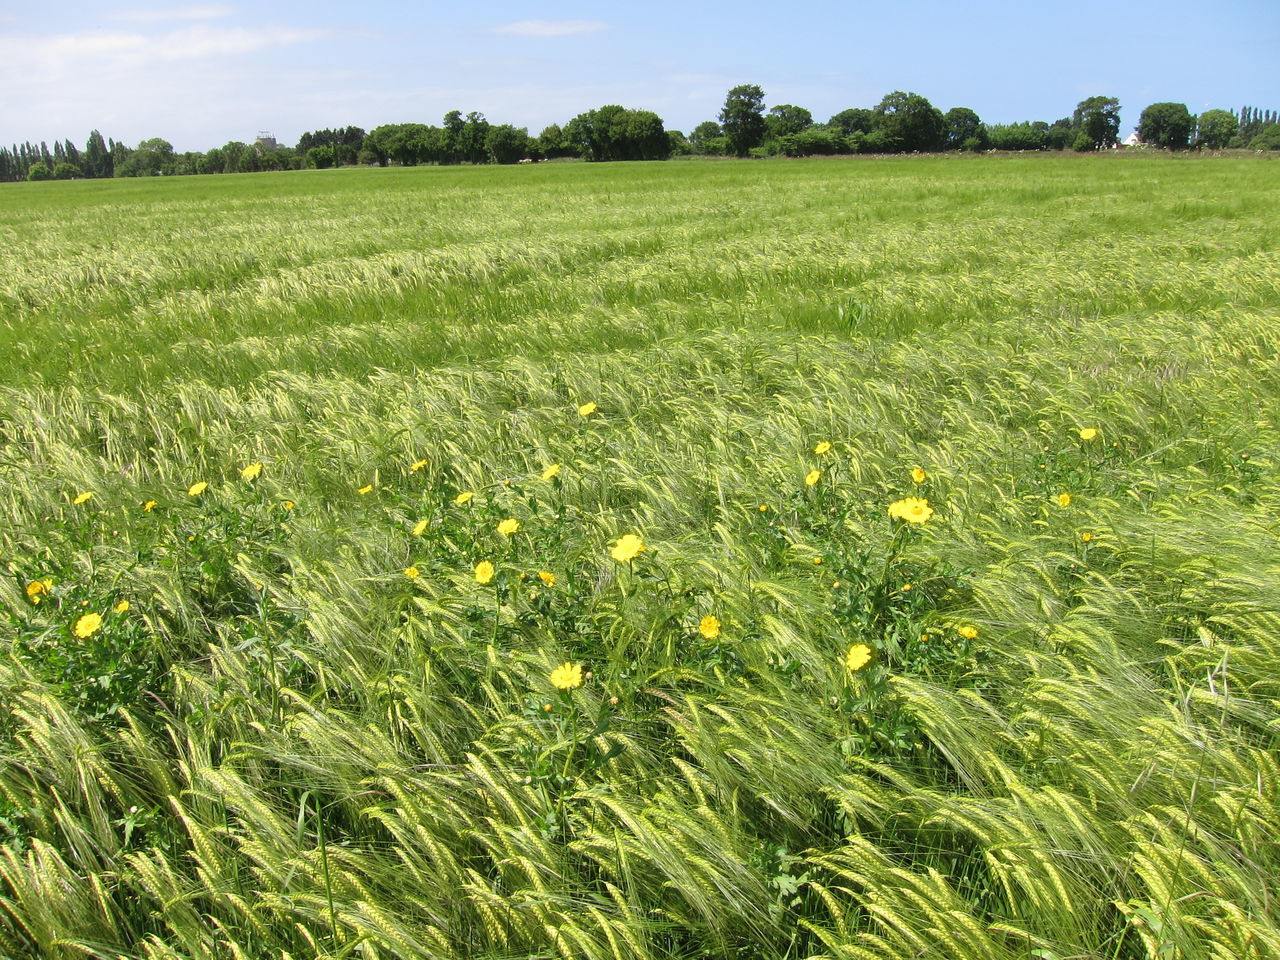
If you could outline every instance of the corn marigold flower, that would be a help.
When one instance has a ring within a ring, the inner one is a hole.
[[[417,579],[420,575],[420,570],[415,566],[406,567],[403,572],[405,577],[409,579]]]
[[[241,476],[244,481],[252,481],[260,477],[263,471],[263,464],[260,462],[254,462],[244,467],[241,471]]]
[[[824,455],[832,449],[832,443],[824,440],[816,444],[813,450],[814,454],[819,456]]]
[[[820,481],[821,474],[821,470],[814,469],[807,474],[804,479],[804,483],[808,486],[812,487]]]
[[[92,491],[86,491],[77,495],[72,501],[74,505],[79,505],[87,502],[95,497]]]
[[[559,474],[561,470],[561,464],[551,464],[545,468],[541,475],[542,479],[545,481],[550,480]]]
[[[1085,543],[1091,542],[1094,538],[1092,533],[1088,532],[1082,532],[1080,535],[1080,539]]]
[[[1082,441],[1090,441],[1098,436],[1098,431],[1096,428],[1089,427],[1079,429],[1079,436]]]
[[[957,627],[957,633],[962,637],[968,640],[976,639],[979,635],[979,631],[977,627],[972,625],[964,625]]]
[[[844,659],[845,667],[852,672],[856,672],[863,668],[870,661],[872,654],[871,648],[867,645],[862,643],[856,643],[851,645]]]
[[[131,605],[128,599],[119,601],[115,606],[113,610],[117,613],[124,613],[128,611]]]
[[[917,484],[922,483],[926,480],[928,475],[924,469],[916,465],[911,472],[911,479]]]
[[[614,560],[620,562],[629,562],[646,549],[642,539],[636,534],[626,534],[617,541],[611,550],[611,555]]]
[[[156,500],[147,500],[142,505],[142,511],[149,513],[158,505]]]
[[[505,536],[510,536],[519,531],[521,525],[519,520],[514,518],[508,518],[501,521],[496,528],[499,533]]]
[[[188,488],[187,493],[190,496],[199,496],[208,488],[208,481],[199,481],[194,483]]]
[[[421,459],[411,464],[410,467],[411,472],[418,472],[427,466],[428,461],[425,459]]]
[[[583,680],[583,673],[581,665],[566,662],[552,670],[549,679],[553,686],[562,691],[567,691],[581,687]]]
[[[592,415],[598,408],[597,403],[593,401],[580,405],[577,410],[579,416],[586,417]]]
[[[494,564],[486,560],[477,563],[474,568],[474,578],[477,583],[483,585],[490,583],[493,579],[495,572]]]
[[[296,506],[295,502],[290,500],[285,500],[282,505],[285,510],[293,510]]]
[[[470,501],[474,497],[474,493],[471,491],[462,491],[455,496],[454,501],[455,505],[464,505]]]
[[[554,587],[557,581],[555,574],[547,570],[543,570],[538,573],[538,577],[545,586],[550,587]]]
[[[358,489],[357,492],[360,496],[366,495],[372,492],[374,488],[374,484],[366,484]]]
[[[74,635],[79,638],[84,639],[89,637],[95,633],[101,626],[102,622],[102,616],[96,612],[92,612],[81,616],[76,622],[73,629]]]
[[[721,621],[713,615],[706,615],[700,619],[698,630],[700,634],[705,638],[709,640],[713,640],[719,637],[721,632]]]
[[[922,498],[908,497],[895,502],[888,507],[889,517],[903,520],[908,523],[917,524],[925,523],[933,516],[935,511],[929,506],[927,499]]]
[[[428,520],[424,519],[417,522],[412,529],[411,534],[416,537],[422,536],[428,526]]]
[[[764,513],[768,511],[768,506],[764,504],[760,504],[758,508],[758,512]]]
[[[50,579],[42,579],[40,580],[34,580],[28,583],[25,588],[26,595],[33,604],[40,604],[42,596],[50,593],[54,582]]]
[[[1057,502],[1062,507],[1069,507],[1072,501],[1072,497],[1070,493],[1064,492],[1057,495]]]

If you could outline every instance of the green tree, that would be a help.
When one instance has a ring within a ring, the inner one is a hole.
[[[763,141],[766,129],[763,108],[765,94],[759,86],[754,84],[743,84],[729,90],[723,107],[718,117],[732,153],[744,158],[752,148],[760,146]]]
[[[1088,137],[1093,149],[1113,147],[1117,144],[1120,125],[1119,111],[1120,105],[1117,97],[1095,96],[1079,102],[1073,114],[1073,128]],[[1080,150],[1079,138],[1077,134],[1075,149]]]
[[[76,165],[66,161],[56,164],[52,175],[54,180],[62,180],[77,179],[81,178],[82,174],[80,170]]]
[[[697,125],[689,136],[690,143],[695,153],[705,153],[704,146],[707,141],[723,136],[723,130],[717,122],[709,120]]]
[[[31,164],[28,170],[27,177],[27,181],[46,181],[51,179],[52,175],[48,166],[42,160],[35,163]]]
[[[1144,143],[1172,150],[1185,149],[1189,144],[1194,124],[1193,118],[1185,104],[1169,102],[1153,103],[1142,111],[1137,131],[1139,137]]]
[[[969,108],[956,107],[949,110],[944,116],[945,136],[944,146],[949,150],[958,150],[964,148],[967,141],[973,139],[978,141],[977,146],[972,149],[982,149],[986,137],[985,128],[976,112]]]
[[[813,125],[813,118],[811,113],[807,108],[786,104],[772,107],[765,118],[766,128],[766,136],[772,139],[797,134]]]
[[[514,164],[527,155],[529,139],[526,129],[513,127],[510,123],[490,127],[486,136],[486,149],[493,162],[500,164]]]
[[[1239,124],[1236,115],[1226,110],[1214,109],[1206,111],[1200,115],[1197,122],[1198,132],[1198,144],[1211,149],[1223,149],[1238,132]]]
[[[838,132],[841,136],[848,137],[855,133],[868,134],[875,128],[875,111],[865,108],[848,108],[832,116],[827,125]]]
[[[1261,132],[1251,139],[1248,145],[1249,149],[1256,150],[1280,150],[1280,124],[1272,123],[1263,127]]]
[[[886,144],[894,144],[889,148],[904,152],[919,151],[924,152],[941,150],[945,142],[945,122],[942,113],[924,97],[915,93],[895,91],[884,97],[874,110],[876,116],[874,132],[882,133]]]
[[[309,148],[305,153],[305,166],[310,169],[328,169],[335,166],[335,148],[326,144]]]

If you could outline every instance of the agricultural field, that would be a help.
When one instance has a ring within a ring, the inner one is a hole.
[[[1114,155],[431,168],[5,185],[0,196],[0,956],[18,958],[488,958],[832,960],[1223,960],[1280,958],[1280,252],[1280,162],[1265,158]]]

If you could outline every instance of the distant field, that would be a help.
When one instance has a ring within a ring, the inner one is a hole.
[[[1275,159],[1115,155],[428,168],[0,185],[0,608],[6,643],[0,678],[0,956],[24,958],[622,958],[1098,960],[1280,958],[1280,207]]]

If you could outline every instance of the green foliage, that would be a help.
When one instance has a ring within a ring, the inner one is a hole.
[[[886,95],[874,109],[875,117],[875,127],[873,133],[881,133],[885,142],[894,144],[896,149],[906,152],[920,151],[925,152],[943,149],[946,142],[946,125],[943,115],[924,97],[918,94],[895,91]]]
[[[750,151],[763,143],[766,131],[766,123],[764,117],[764,91],[756,84],[737,85],[729,90],[718,118],[731,153],[739,157],[746,157]]]
[[[955,150],[963,149],[971,151],[985,149],[988,137],[987,131],[976,112],[968,108],[958,107],[950,109],[944,116],[946,149]],[[973,147],[964,146],[971,140],[977,142]]]
[[[1216,109],[1206,111],[1197,118],[1197,143],[1211,149],[1223,149],[1237,133],[1239,126],[1237,117],[1227,110]]]
[[[1269,158],[1245,155],[1168,160],[1128,155],[850,158],[799,163],[348,169],[324,176],[113,182],[0,192],[5,222],[39,242],[0,250],[0,618],[8,642],[0,662],[0,952],[9,957],[221,957],[952,958],[1269,958],[1280,954],[1278,800],[1280,389],[1272,376],[1279,207]],[[888,513],[907,497],[928,501],[920,524]],[[646,549],[613,556],[624,534],[639,534]]]
[[[997,124],[985,128],[988,142],[992,148],[999,150],[1021,151],[1045,149],[1047,136],[1033,124],[1025,123]]]
[[[668,159],[671,152],[671,142],[659,117],[650,111],[628,109],[617,105],[608,105],[576,116],[565,126],[563,135],[566,142],[573,145],[580,156],[592,161],[650,160]]]
[[[805,108],[787,104],[771,107],[765,117],[765,134],[767,138],[777,139],[798,134],[813,126],[812,114]]]
[[[1264,129],[1249,142],[1249,149],[1256,150],[1273,150],[1280,149],[1280,124],[1272,124]]]
[[[1137,132],[1140,140],[1145,143],[1167,149],[1184,149],[1188,147],[1195,124],[1195,120],[1189,112],[1185,104],[1164,102],[1149,105],[1141,114]]]
[[[28,170],[26,179],[29,181],[42,181],[49,180],[53,178],[52,174],[48,166],[42,162],[38,162],[31,165]]]
[[[1074,149],[1081,150],[1080,135],[1087,137],[1093,149],[1115,147],[1119,140],[1119,115],[1120,105],[1117,97],[1095,96],[1080,102],[1077,106],[1072,119],[1073,128],[1078,131]]]

